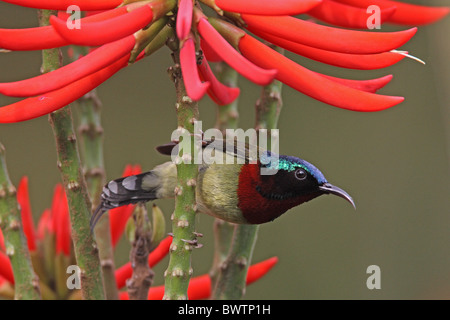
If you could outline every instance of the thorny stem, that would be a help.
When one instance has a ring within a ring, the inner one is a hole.
[[[147,211],[144,203],[140,203],[134,212],[135,228],[135,233],[130,254],[130,261],[133,268],[133,274],[131,278],[126,281],[130,300],[147,300],[148,296],[148,292],[153,280],[154,273],[150,268],[148,262],[148,258],[152,245],[152,233],[148,218]]]
[[[22,228],[20,211],[16,198],[16,190],[14,186],[11,182],[7,170],[5,156],[5,149],[0,142],[0,228],[3,232],[5,240],[6,253],[10,259],[14,275],[15,285],[15,300],[41,300],[39,284],[39,280],[33,269],[25,235]]]
[[[80,136],[84,167],[84,174],[88,187],[89,194],[92,201],[92,210],[99,205],[100,197],[105,180],[105,175],[103,155],[103,129],[101,125],[101,102],[97,95],[96,90],[93,90],[77,101],[78,105],[80,123],[78,130]],[[115,281],[114,270],[115,272],[113,249],[111,241],[109,215],[104,215],[95,228],[95,233],[99,254],[105,288],[106,298],[109,300],[119,300],[117,287]]]
[[[229,253],[222,265],[213,293],[213,299],[241,299],[245,292],[245,282],[247,273],[251,260],[254,247],[256,242],[259,225],[236,225]],[[281,82],[275,80],[270,84],[262,89],[261,96],[256,105],[256,122],[255,127],[257,130],[262,129],[276,129],[282,104],[281,97],[281,90],[282,86]],[[274,47],[278,52],[283,53],[282,49]]]
[[[194,161],[182,161],[184,160],[193,160],[194,136],[190,133],[194,133],[194,123],[198,118],[198,104],[190,99],[187,95],[181,73],[178,41],[173,38],[167,44],[171,48],[175,65],[169,69],[169,73],[175,85],[177,99],[176,106],[178,130],[188,133],[182,137],[180,143],[180,155],[181,161],[177,166],[177,173],[178,181],[175,191],[175,208],[172,219],[173,240],[170,249],[170,258],[169,265],[165,273],[165,288],[164,299],[177,300],[188,298],[187,293],[189,282],[193,272],[191,265],[191,255],[192,251],[197,245],[197,234],[195,231],[195,221],[196,209],[195,192],[198,170],[197,165],[192,163]]]
[[[72,236],[77,264],[80,269],[80,276],[81,288],[83,299],[90,300],[94,300],[105,299],[105,295],[103,285],[98,252],[91,232],[89,227],[89,223],[91,212],[91,203],[88,195],[86,182],[82,173],[81,163],[76,142],[76,136],[74,131],[70,107],[66,107],[55,112],[49,115],[49,120],[53,130],[56,142],[58,164],[68,200],[72,232]],[[58,49],[43,50],[42,73],[49,72],[60,67],[61,63],[61,55]],[[48,26],[50,16],[56,13],[56,11],[44,10],[39,10],[39,22],[40,26]]]

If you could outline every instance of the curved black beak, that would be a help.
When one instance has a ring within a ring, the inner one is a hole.
[[[346,200],[356,209],[355,203],[354,202],[351,196],[346,192],[340,188],[337,187],[328,183],[326,183],[321,186],[318,188],[326,194],[332,194],[340,197]]]

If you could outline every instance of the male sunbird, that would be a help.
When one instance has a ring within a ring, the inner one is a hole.
[[[242,149],[235,144],[229,145],[222,141],[203,141],[203,148],[214,147],[211,155],[218,159],[222,157],[222,163],[200,164],[196,184],[196,202],[198,211],[231,222],[241,224],[260,224],[272,221],[291,208],[325,194],[333,194],[345,199],[356,207],[350,195],[343,190],[327,182],[323,174],[313,165],[306,161],[296,157],[279,155],[276,159],[270,152],[258,150],[258,161],[251,157],[251,153],[247,144]],[[171,161],[156,166],[153,170],[140,174],[114,180],[106,184],[101,195],[101,203],[94,213],[91,220],[92,229],[105,211],[125,205],[159,199],[175,197],[175,190],[178,183],[176,164]],[[171,143],[156,148],[161,154],[178,155],[178,148],[176,143]],[[262,173],[264,168],[269,169],[275,169],[275,174]],[[237,163],[238,158],[242,159],[241,164]]]

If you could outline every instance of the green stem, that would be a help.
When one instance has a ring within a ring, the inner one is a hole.
[[[231,243],[235,225],[232,223],[226,222],[220,219],[215,219],[213,225],[215,245],[213,263],[209,273],[211,278],[211,287],[214,288],[216,284],[220,270],[220,268],[228,255]],[[225,137],[226,129],[237,129],[238,125],[238,119],[239,115],[238,110],[238,98],[228,105],[217,105],[216,122],[216,128],[220,130]],[[237,87],[238,79],[238,73],[226,63],[222,62],[216,65],[216,71],[218,80],[227,86],[232,87]]]
[[[101,102],[97,95],[96,90],[94,90],[78,100],[78,106],[80,123],[78,130],[80,136],[84,167],[84,173],[92,203],[92,208],[96,208],[99,204],[102,190],[105,183],[105,176],[103,150],[103,129],[101,123]],[[115,281],[115,275],[114,254],[111,240],[109,216],[105,214],[95,229],[95,236],[97,243],[102,271],[106,297],[109,300],[118,300],[119,298],[117,287]]]
[[[153,280],[154,273],[149,266],[148,261],[148,257],[152,247],[152,232],[145,204],[139,203],[134,213],[135,226],[134,239],[132,243],[132,248],[130,252],[130,260],[133,270],[132,277],[126,282],[130,300],[147,300],[148,296],[148,292]]]
[[[82,173],[80,158],[76,142],[76,136],[74,131],[71,110],[69,106],[54,112],[49,115],[49,120],[53,130],[56,142],[58,164],[68,200],[72,231],[72,235],[77,263],[80,270],[81,289],[83,298],[88,300],[101,299],[105,299],[100,263],[98,255],[98,251],[89,227],[89,223],[91,212],[91,203],[88,195],[86,182]],[[53,71],[61,66],[61,54],[59,49],[50,49],[43,51],[42,73]],[[48,26],[50,16],[57,13],[56,11],[44,10],[39,10],[39,22],[40,26]]]
[[[11,262],[14,275],[15,285],[15,300],[41,300],[39,284],[39,280],[33,269],[25,235],[24,235],[21,223],[21,216],[18,204],[16,198],[16,190],[14,186],[11,182],[7,170],[5,155],[5,149],[0,142],[0,228],[3,232],[5,242],[6,252]]]
[[[177,172],[178,182],[175,191],[175,210],[172,216],[172,221],[173,239],[170,250],[170,259],[168,267],[165,273],[165,290],[164,299],[177,300],[188,298],[187,293],[189,282],[193,272],[191,265],[191,255],[192,251],[196,246],[195,217],[196,213],[195,190],[198,169],[196,164],[190,164],[191,161],[181,161],[177,166]],[[180,159],[193,159],[194,137],[191,133],[194,133],[194,123],[198,118],[198,104],[190,99],[187,94],[181,74],[179,54],[179,50],[177,41],[172,41],[168,44],[172,48],[175,65],[169,69],[170,74],[175,84],[177,99],[176,105],[178,126],[179,130],[186,132],[185,138],[180,141]]]
[[[229,253],[221,267],[221,271],[217,279],[212,298],[215,299],[241,299],[245,292],[247,271],[250,264],[254,247],[256,242],[259,225],[236,225],[234,231],[233,238]],[[281,90],[282,86],[281,82],[275,80],[270,84],[262,89],[261,97],[256,104],[256,120],[255,129],[276,129],[282,104],[281,97]],[[275,48],[278,51],[282,53],[283,49]]]

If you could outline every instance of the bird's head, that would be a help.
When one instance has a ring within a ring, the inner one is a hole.
[[[253,165],[245,165],[242,169],[240,176],[238,198],[239,196],[239,205],[245,218],[251,223],[262,223],[270,221],[276,218],[291,208],[325,194],[331,194],[336,195],[346,200],[355,207],[354,202],[348,193],[341,189],[329,183],[320,170],[310,163],[300,158],[288,156],[282,156],[274,157],[269,155],[270,161],[265,160]],[[267,174],[263,169],[276,169],[271,174]]]

